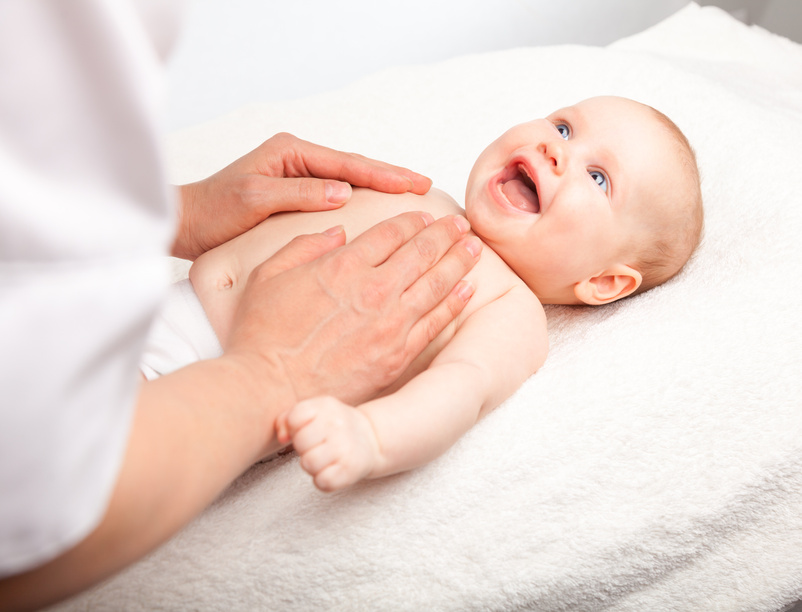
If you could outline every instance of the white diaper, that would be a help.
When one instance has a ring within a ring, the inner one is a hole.
[[[140,369],[149,381],[200,360],[218,357],[223,353],[222,348],[189,279],[184,279],[171,285],[161,312],[152,325],[141,360]]]

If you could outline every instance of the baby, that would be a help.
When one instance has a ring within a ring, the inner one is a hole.
[[[692,148],[674,123],[653,108],[622,98],[600,96],[557,111],[548,117],[515,126],[486,148],[476,161],[468,179],[464,212],[450,196],[434,188],[424,196],[410,194],[392,195],[356,189],[346,207],[332,211],[275,215],[246,233],[200,256],[182,287],[184,307],[208,317],[207,349],[196,338],[197,358],[214,357],[226,343],[230,324],[250,271],[284,245],[289,237],[343,225],[351,238],[379,222],[406,211],[424,210],[436,217],[466,214],[473,231],[487,247],[468,277],[476,291],[463,312],[446,328],[392,385],[367,403],[352,407],[333,397],[308,398],[277,418],[276,431],[281,444],[292,444],[319,489],[332,492],[366,478],[377,478],[420,466],[441,454],[482,417],[508,397],[545,362],[548,346],[546,319],[542,304],[606,304],[654,287],[675,275],[690,257],[700,239],[703,217],[698,172]],[[146,357],[142,370],[156,376]]]

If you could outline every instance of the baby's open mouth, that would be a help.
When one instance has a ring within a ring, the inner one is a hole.
[[[522,164],[517,164],[506,172],[499,185],[502,192],[512,206],[525,212],[536,213],[540,213],[540,202],[536,185],[526,172],[526,168]]]

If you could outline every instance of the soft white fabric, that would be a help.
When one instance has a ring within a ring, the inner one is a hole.
[[[164,261],[175,221],[166,187],[157,121],[162,105],[162,65],[136,7],[127,2],[89,1],[4,0],[0,5],[0,265],[0,391],[0,575],[16,572],[47,560],[85,536],[101,518],[125,450],[137,381],[137,365],[144,338],[166,286],[168,271]]]
[[[201,360],[215,358],[223,354],[222,348],[189,279],[184,278],[171,285],[166,299],[159,314],[152,325],[140,363],[140,369],[149,381]]]
[[[697,255],[680,277],[642,296],[605,308],[549,308],[551,354],[543,369],[440,459],[415,471],[329,495],[317,492],[293,455],[254,467],[208,510],[160,551],[61,610],[300,610],[775,611],[802,595],[802,296],[798,279],[802,268],[802,190],[799,179],[802,136],[802,51],[799,46],[738,23],[721,11],[690,6],[651,31],[603,49],[572,46],[523,49],[464,57],[432,66],[388,70],[341,91],[296,102],[253,107],[174,137],[170,148],[176,181],[203,177],[282,128],[321,143],[415,167],[459,199],[472,162],[486,144],[511,125],[595,94],[620,93],[656,106],[675,119],[697,148],[707,209],[706,235]]]

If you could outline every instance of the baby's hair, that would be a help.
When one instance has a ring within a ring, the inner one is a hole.
[[[637,250],[637,263],[636,267],[642,276],[642,283],[633,295],[642,293],[669,280],[681,271],[700,243],[703,230],[704,220],[700,175],[695,153],[687,138],[677,125],[667,116],[653,107],[647,106],[672,137],[677,147],[677,153],[682,169],[685,188],[680,190],[678,194],[679,201],[668,206],[669,217],[664,211],[659,220],[659,227],[653,228],[646,240],[642,241]]]

